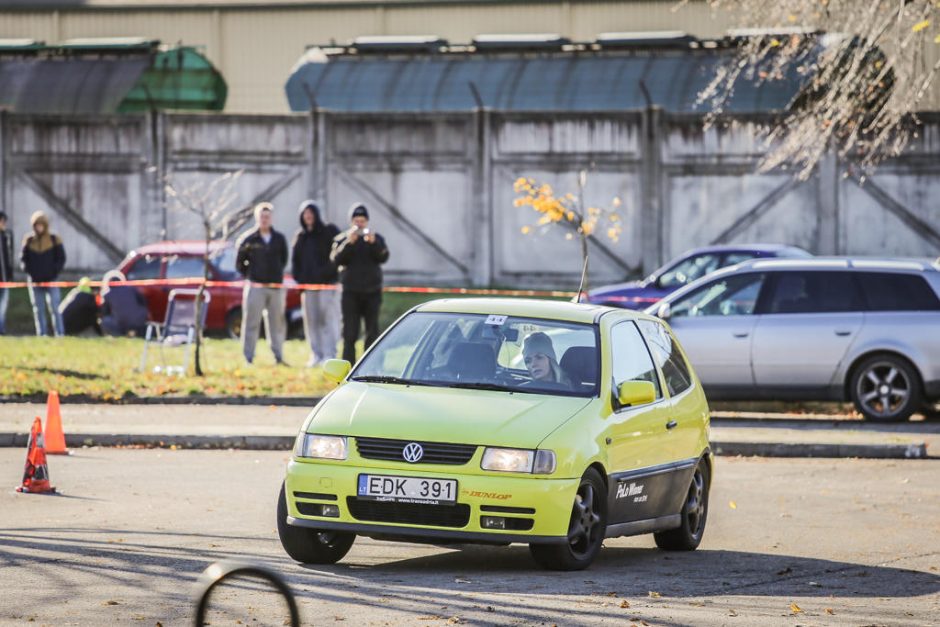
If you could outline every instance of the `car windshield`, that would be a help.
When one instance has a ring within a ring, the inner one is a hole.
[[[557,395],[590,397],[597,394],[598,372],[597,334],[594,325],[492,314],[414,312],[398,322],[362,360],[351,375],[351,380]]]

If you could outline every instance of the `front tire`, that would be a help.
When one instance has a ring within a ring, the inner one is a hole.
[[[589,469],[582,478],[577,491],[572,509],[568,534],[568,541],[562,544],[530,544],[530,552],[537,563],[544,568],[552,570],[572,571],[584,569],[591,565],[601,548],[605,536],[607,520],[607,489],[599,473],[593,469]]]
[[[850,384],[850,395],[857,410],[868,420],[880,422],[905,421],[922,406],[922,397],[919,374],[905,359],[892,355],[876,355],[862,362],[854,371]]]
[[[353,545],[356,535],[351,533],[326,531],[288,525],[287,520],[288,513],[286,499],[285,487],[282,483],[277,508],[277,524],[278,534],[283,548],[292,559],[303,564],[334,564],[344,557]]]
[[[654,533],[655,544],[662,550],[679,550],[688,551],[695,550],[699,545],[703,536],[707,519],[710,484],[710,475],[707,460],[701,459],[695,469],[681,513],[682,524],[678,528],[662,532]]]

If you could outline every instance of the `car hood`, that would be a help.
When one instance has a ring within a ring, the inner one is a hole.
[[[306,431],[313,433],[529,448],[535,448],[540,441],[589,403],[591,398],[418,386],[349,382],[333,392],[314,413]]]

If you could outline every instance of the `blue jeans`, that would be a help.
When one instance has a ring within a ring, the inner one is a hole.
[[[9,288],[0,288],[0,335],[5,335],[5,322],[9,298]]]
[[[58,287],[39,287],[30,285],[29,290],[37,336],[47,335],[48,331],[45,308],[48,308],[53,321],[55,336],[64,336],[64,327],[62,317],[59,312],[60,292]]]

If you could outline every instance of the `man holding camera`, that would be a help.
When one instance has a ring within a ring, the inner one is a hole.
[[[378,319],[382,296],[382,271],[380,266],[388,260],[389,252],[383,238],[369,227],[369,213],[364,205],[356,203],[350,209],[351,228],[335,237],[332,247],[331,259],[339,267],[340,279],[343,289],[341,305],[343,318],[343,358],[353,364],[356,359],[355,344],[359,337],[360,319],[365,321],[365,335],[364,348],[368,348],[378,337]]]

